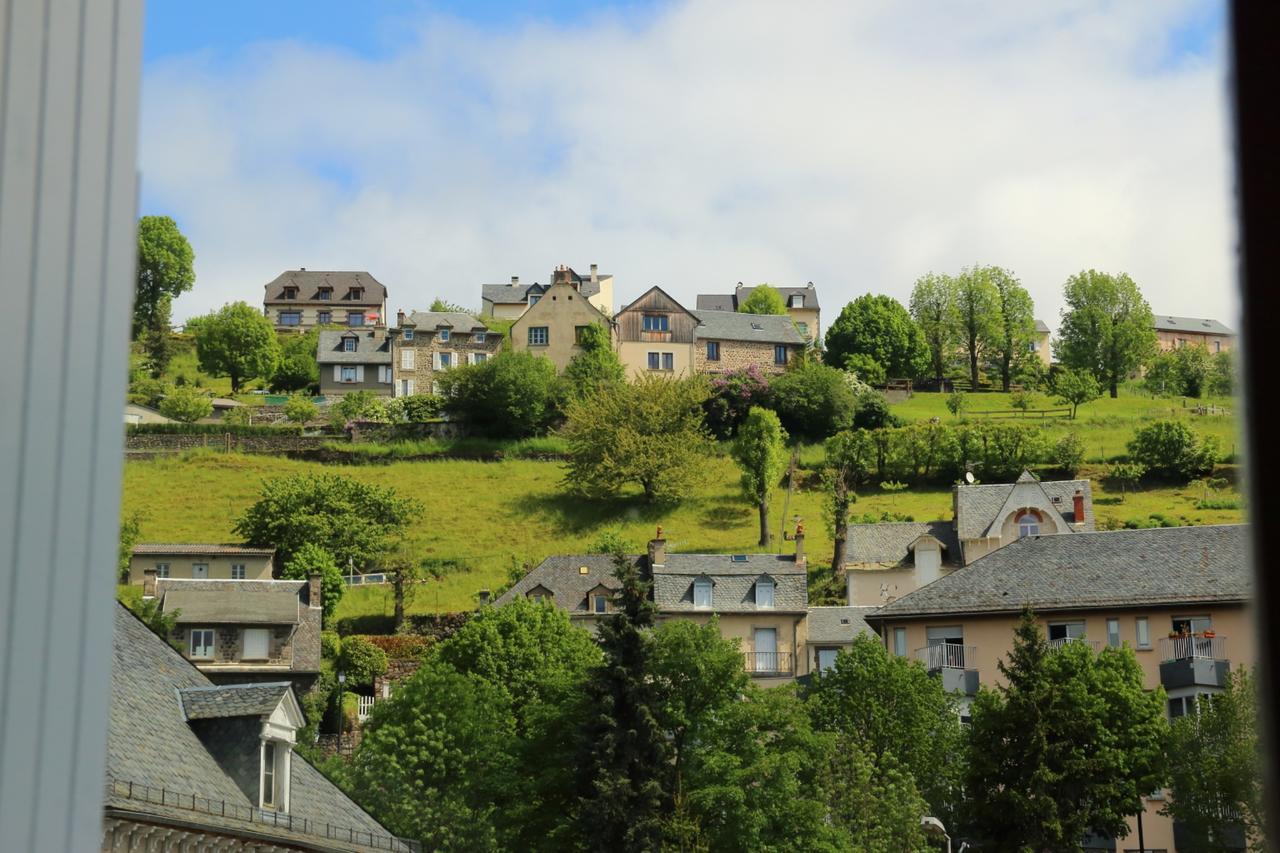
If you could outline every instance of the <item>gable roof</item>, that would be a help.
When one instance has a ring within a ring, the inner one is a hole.
[[[463,312],[415,312],[410,315],[409,322],[419,330],[430,331],[440,328],[445,328],[452,331],[463,332],[481,331],[501,338],[501,333],[492,331],[480,320],[471,314]]]
[[[184,692],[214,687],[208,679],[118,602],[116,606],[106,771],[108,781],[105,804],[109,813],[193,824],[230,835],[243,834],[280,840],[289,846],[305,849],[351,851],[369,849],[358,839],[347,842],[347,830],[380,837],[384,849],[410,850],[409,844],[393,841],[391,834],[295,751],[290,762],[290,812],[293,825],[263,823],[257,809],[188,723],[181,698]],[[195,798],[195,807],[181,806]]]
[[[618,585],[613,576],[613,558],[608,555],[563,555],[548,557],[495,600],[495,606],[506,604],[518,597],[524,597],[539,586],[551,593],[557,606],[571,612],[589,612],[587,594],[601,584],[613,589]],[[640,559],[633,556],[637,566],[641,565]],[[583,566],[589,570],[585,574],[580,571]]]
[[[1083,523],[1083,530],[1092,531],[1095,525],[1090,480],[1037,481],[1025,470],[1016,483],[981,485],[959,485],[954,487],[956,524],[958,536],[961,540],[975,539],[987,536],[994,525],[1005,517],[1002,511],[1013,502],[1019,505],[1032,505],[1028,496],[1036,497],[1035,505],[1054,512],[1067,524]],[[1084,519],[1075,519],[1073,496],[1078,488],[1084,494]]]
[[[612,278],[612,274],[597,272],[596,283],[592,283],[590,276],[582,276],[571,269],[553,271],[551,281],[545,284],[535,282],[531,284],[481,284],[482,301],[498,304],[511,304],[525,302],[530,294],[541,294],[558,281],[564,281],[574,287],[584,296],[589,298],[598,294],[600,290],[599,281]]]
[[[697,294],[696,299],[696,309],[699,310],[735,312],[757,287],[738,284],[732,294]],[[773,287],[782,295],[785,304],[790,308],[790,297],[794,295],[804,296],[804,308],[819,309],[816,287],[810,284],[800,287],[777,286]]]
[[[361,328],[347,330],[320,330],[317,346],[317,363],[322,364],[390,364],[392,360],[390,335],[386,329],[372,330]],[[356,350],[352,352],[345,351],[343,339],[356,338]]]
[[[275,555],[276,548],[259,548],[237,543],[187,543],[139,543],[133,547],[132,554],[136,556],[147,555],[186,555],[201,556],[206,555],[215,556],[246,556],[271,557]]]
[[[696,299],[696,311],[732,311],[736,310],[734,294],[697,294]]]
[[[542,298],[537,303],[532,305],[512,323],[512,329],[518,327],[523,328],[533,321],[530,317],[546,316],[550,312],[565,312],[573,310],[583,310],[589,313],[593,313],[606,328],[612,328],[614,320],[587,299],[582,299],[575,303],[568,300],[558,302],[553,299]],[[567,282],[556,282],[545,289],[544,294],[557,287],[566,288],[573,292],[573,285]],[[580,309],[573,309],[572,305],[580,306]]]
[[[1219,321],[1213,319],[1201,318],[1178,317],[1169,315],[1155,314],[1154,318],[1153,327],[1158,330],[1167,331],[1177,331],[1204,334],[1232,336],[1234,332]]]
[[[659,286],[654,285],[639,296],[621,308],[615,315],[615,319],[622,314],[632,310],[660,310],[658,309],[642,308],[638,307],[640,302],[655,293],[669,301],[675,310],[682,311],[697,322],[700,318]]]
[[[290,304],[319,304],[380,305],[385,301],[387,294],[386,287],[366,271],[287,270],[265,285],[265,302],[281,301]],[[321,287],[332,287],[334,299],[320,300],[315,296]],[[347,294],[352,287],[362,287],[365,291],[363,298],[356,300],[347,299]],[[294,299],[283,299],[284,289],[290,286],[298,288],[298,296]]]
[[[868,619],[924,615],[982,613],[1015,613],[1028,605],[1039,611],[1144,606],[1185,603],[1246,602],[1253,596],[1252,568],[1247,558],[1247,525],[1209,526],[1026,536],[876,610]]]
[[[179,700],[186,719],[209,719],[244,716],[269,716],[285,697],[292,695],[291,682],[276,682],[264,684],[249,684],[203,687],[190,687],[178,689]]]
[[[181,611],[177,618],[180,624],[258,624],[293,625],[300,623],[301,594],[308,581],[276,580],[257,581],[161,579],[157,582],[156,595],[164,612]]]
[[[804,345],[805,341],[796,328],[793,320],[787,315],[772,315],[746,314],[733,311],[699,311],[696,315],[700,322],[694,331],[698,340],[717,340],[752,341],[777,344]]]
[[[843,644],[852,643],[855,637],[861,633],[875,634],[865,621],[866,615],[876,610],[875,606],[824,606],[808,608],[807,631],[807,640],[809,644]]]
[[[1035,319],[1034,322],[1036,331],[1042,333],[1046,333],[1050,332],[1050,329],[1045,322],[1039,319]]]
[[[913,552],[914,544],[923,536],[931,536],[941,542],[944,549],[943,563],[959,565],[962,561],[959,544],[953,524],[947,520],[926,522],[889,522],[866,524],[852,524],[847,526],[847,561],[851,563],[870,563],[894,565],[909,565],[914,563]]]

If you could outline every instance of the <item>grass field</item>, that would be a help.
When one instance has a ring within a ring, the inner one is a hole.
[[[382,465],[329,466],[274,457],[200,452],[125,463],[124,514],[140,516],[142,541],[234,541],[233,522],[256,498],[264,479],[287,474],[337,470],[356,479],[392,486],[421,500],[427,510],[408,535],[419,554],[459,561],[468,569],[420,589],[409,606],[412,612],[449,611],[473,607],[477,590],[500,588],[513,570],[553,555],[588,550],[605,532],[616,532],[638,549],[661,524],[672,551],[749,552],[757,550],[758,522],[754,508],[738,494],[738,470],[727,457],[714,458],[702,486],[676,507],[650,508],[633,497],[589,503],[563,495],[559,486],[563,468],[559,463],[525,460],[494,462],[448,461],[393,462]],[[1151,489],[1121,498],[1094,479],[1095,504],[1100,523],[1117,523],[1161,513],[1177,524],[1205,524],[1241,521],[1242,509],[1197,509],[1201,487]],[[819,491],[799,489],[789,497],[781,490],[775,495],[771,513],[775,538],[784,517],[805,519],[811,564],[829,565],[832,543],[823,515],[823,496]],[[948,489],[863,494],[854,509],[855,514],[897,512],[921,520],[951,518],[951,497]],[[341,603],[338,616],[391,612],[389,589],[353,589]],[[1235,491],[1223,491],[1218,500],[1239,499]]]

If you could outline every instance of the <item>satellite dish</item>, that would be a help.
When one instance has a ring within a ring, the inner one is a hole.
[[[967,484],[973,484],[975,479],[973,473],[970,471],[966,471],[964,477]]]

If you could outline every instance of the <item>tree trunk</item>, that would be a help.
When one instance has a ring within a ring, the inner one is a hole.
[[[404,578],[402,573],[397,571],[392,576],[394,605],[393,622],[393,631],[398,634],[401,630],[404,619],[404,609],[405,601]]]
[[[768,515],[768,503],[767,498],[760,500],[758,506],[760,530],[760,536],[759,545],[766,548],[770,543],[770,538]]]
[[[1001,367],[1003,392],[1008,393],[1010,389],[1011,379],[1011,354],[1007,349],[1001,358]]]
[[[847,521],[849,508],[848,487],[842,475],[836,481],[834,487],[834,550],[832,562],[832,574],[837,577],[845,570],[847,529]]]
[[[976,391],[978,388],[978,363],[976,342],[976,338],[970,338],[969,351],[971,391]]]
[[[233,394],[239,392],[240,378],[235,372],[231,372],[229,376],[231,384],[231,391]]]

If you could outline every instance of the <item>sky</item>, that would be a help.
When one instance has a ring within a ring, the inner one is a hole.
[[[1056,329],[1065,279],[1084,268],[1131,274],[1156,313],[1213,318],[1238,327],[1224,5],[1206,0],[1041,0],[804,2],[470,2],[151,0],[147,5],[140,156],[140,213],[173,216],[196,250],[196,285],[175,303],[175,322],[237,300],[261,305],[264,284],[288,268],[367,270],[389,287],[389,309],[424,310],[436,296],[478,309],[481,283],[546,280],[559,263],[584,272],[592,262],[615,277],[615,309],[657,284],[691,307],[698,292],[727,292],[736,284],[817,285],[825,328],[845,304],[863,293],[886,293],[906,302],[919,276],[990,264],[1010,269],[1031,292],[1039,317]]]

